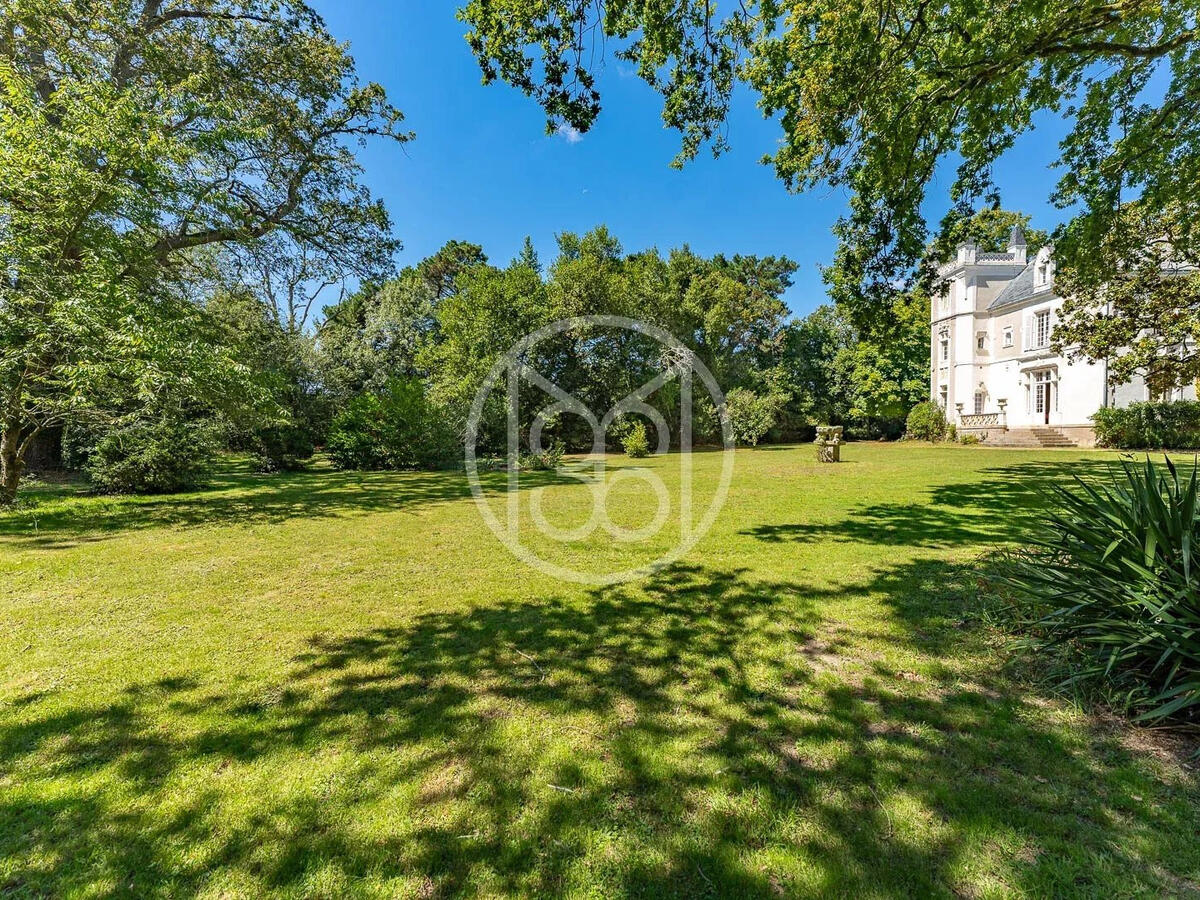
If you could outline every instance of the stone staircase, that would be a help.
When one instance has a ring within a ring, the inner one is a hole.
[[[1048,449],[1053,448],[1073,448],[1079,445],[1068,438],[1058,429],[1045,426],[1036,426],[1028,428],[1015,428],[1004,431],[990,432],[985,443],[994,446],[1034,448]]]
[[[1069,439],[1059,429],[1048,427],[1034,427],[1030,429],[1043,448],[1073,448],[1079,446],[1076,442]]]

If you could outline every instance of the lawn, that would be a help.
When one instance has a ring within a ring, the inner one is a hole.
[[[211,490],[176,497],[105,499],[59,485],[35,489],[36,507],[0,515],[0,896],[617,896],[1157,895],[1200,891],[1200,791],[1184,745],[1088,712],[1036,685],[1027,666],[981,618],[973,559],[1029,524],[1044,486],[1074,471],[1096,476],[1114,457],[1096,453],[849,444],[842,465],[817,467],[812,447],[741,450],[725,508],[703,540],[678,563],[647,580],[598,589],[557,581],[517,562],[483,524],[461,474],[306,473],[256,477],[232,463]],[[543,476],[546,516],[567,525],[576,520],[585,485]],[[575,562],[634,563],[662,548],[597,540],[572,552]],[[644,522],[646,492],[626,491],[613,515]],[[721,455],[697,453],[697,485],[711,493]],[[612,464],[650,467],[672,484],[676,456]]]

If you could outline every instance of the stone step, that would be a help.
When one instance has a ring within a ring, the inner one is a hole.
[[[1018,428],[990,433],[985,443],[992,446],[999,446],[1021,448],[1065,449],[1077,447],[1077,443],[1068,438],[1058,430],[1052,427],[1034,426],[1036,427]]]
[[[1032,427],[1032,431],[1036,439],[1044,446],[1050,448],[1063,448],[1076,447],[1077,443],[1069,439],[1058,430],[1050,427]]]

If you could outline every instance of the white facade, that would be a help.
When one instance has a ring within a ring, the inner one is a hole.
[[[994,434],[1012,429],[1053,428],[1084,444],[1093,442],[1091,416],[1102,406],[1148,399],[1143,384],[1124,385],[1114,390],[1108,386],[1106,362],[1071,361],[1050,349],[1051,336],[1063,301],[1054,292],[1054,263],[1049,248],[1044,248],[1032,259],[1027,259],[1027,248],[1021,230],[1014,227],[1006,253],[983,253],[973,244],[960,245],[955,259],[942,266],[940,273],[947,288],[941,296],[933,299],[931,313],[931,398],[947,411],[947,418],[964,429]]]

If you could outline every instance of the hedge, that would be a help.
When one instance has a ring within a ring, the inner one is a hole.
[[[1140,402],[1124,408],[1103,408],[1092,416],[1099,446],[1125,449],[1200,449],[1200,402],[1190,401]]]

